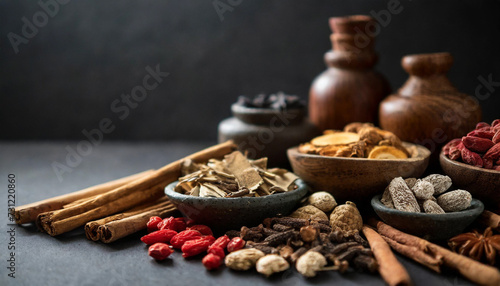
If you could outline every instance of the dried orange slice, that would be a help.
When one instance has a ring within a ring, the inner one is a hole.
[[[405,159],[409,157],[402,151],[394,147],[390,146],[377,146],[369,153],[368,158],[373,159]]]
[[[345,145],[359,141],[359,136],[357,133],[347,132],[338,132],[334,133],[331,133],[327,134],[317,137],[312,140],[311,139],[311,144],[317,146],[340,145]]]

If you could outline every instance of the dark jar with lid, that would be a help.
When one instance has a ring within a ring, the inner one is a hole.
[[[412,142],[426,146],[433,154],[432,158],[435,163],[442,146],[452,139],[459,138],[474,129],[475,125],[481,120],[481,109],[476,99],[460,92],[453,86],[446,75],[453,63],[453,56],[448,53],[431,53],[410,55],[403,57],[401,64],[405,71],[409,73],[408,79],[396,94],[388,96],[380,105],[380,124],[382,128],[392,132],[404,141]]]
[[[361,15],[354,16],[330,18],[330,25],[333,32],[330,37],[332,44],[332,50],[326,53],[324,59],[328,68],[314,79],[309,94],[309,114],[312,122],[321,130],[330,129],[341,129],[350,122],[376,122],[379,102],[390,93],[390,87],[386,79],[379,73],[373,69],[378,60],[378,56],[374,50],[374,44],[375,40],[373,30],[379,25],[372,17]]]
[[[218,128],[218,139],[220,143],[231,139],[238,145],[238,149],[244,152],[248,152],[248,157],[252,159],[257,159],[263,157],[268,157],[268,167],[289,167],[286,152],[288,148],[293,147],[310,140],[319,134],[317,128],[307,119],[305,107],[296,107],[283,110],[279,110],[268,108],[260,108],[248,107],[237,104],[232,104],[231,110],[234,117],[228,118],[220,122]]]

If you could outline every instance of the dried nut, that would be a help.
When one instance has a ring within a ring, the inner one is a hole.
[[[388,187],[384,190],[384,192],[381,199],[380,198],[381,203],[385,205],[386,207],[394,209],[395,208]]]
[[[415,184],[416,184],[418,180],[415,178],[409,178],[405,179],[405,181],[407,185],[411,190]]]
[[[322,211],[316,207],[315,207],[311,205],[306,205],[308,206],[301,207],[296,210],[291,214],[290,213],[289,217],[315,220],[328,220],[328,216]]]
[[[255,249],[242,249],[229,253],[225,258],[225,263],[228,268],[235,270],[240,270],[245,271],[253,268],[258,260],[265,255],[262,251]]]
[[[289,267],[289,263],[282,257],[278,255],[274,254],[269,254],[259,259],[256,264],[256,270],[260,273],[269,276],[275,273],[281,272],[287,270]]]
[[[369,153],[368,158],[373,159],[407,159],[408,157],[405,153],[397,148],[390,146],[377,146]]]
[[[316,276],[316,271],[321,271],[323,267],[327,264],[327,260],[323,255],[318,252],[314,251],[309,251],[298,258],[296,264],[296,268],[299,273],[306,277],[312,277]]]
[[[468,208],[471,204],[472,197],[470,193],[464,190],[456,190],[441,195],[437,198],[437,202],[442,209],[447,212],[454,212],[463,210]]]
[[[359,136],[357,133],[347,132],[337,132],[335,133],[331,133],[321,136],[314,138],[311,142],[314,146],[318,146],[339,145],[345,145],[351,143],[353,143],[359,141]]]
[[[324,212],[329,212],[333,210],[337,205],[337,203],[335,199],[330,193],[324,192],[317,192],[312,194],[312,195],[308,197],[308,204],[309,204],[319,209]]]
[[[436,202],[430,199],[428,200],[426,200],[423,204],[423,209],[425,213],[432,214],[444,214],[445,212]]]
[[[412,190],[414,194],[417,199],[426,200],[432,197],[434,193],[434,188],[433,184],[427,181],[422,180],[418,180],[413,187]]]
[[[451,187],[452,183],[452,181],[450,177],[444,175],[436,174],[432,174],[422,179],[422,180],[427,181],[433,184],[434,188],[434,195],[438,195],[443,193]]]
[[[333,211],[330,217],[330,224],[333,230],[339,229],[344,232],[344,236],[349,236],[353,235],[361,230],[363,223],[362,218],[356,206],[353,202],[347,201],[345,204],[337,206]]]
[[[396,209],[403,211],[410,212],[420,212],[420,208],[416,199],[412,191],[408,187],[402,177],[397,177],[392,180],[388,187],[390,193],[393,200],[394,205]]]

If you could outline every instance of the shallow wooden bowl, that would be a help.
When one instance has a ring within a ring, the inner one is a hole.
[[[500,172],[498,171],[475,167],[464,163],[451,160],[441,152],[439,158],[441,166],[446,175],[450,177],[455,187],[469,191],[472,195],[472,196],[481,200],[486,204],[496,209],[500,209]]]
[[[413,177],[420,177],[424,172],[428,165],[431,152],[425,147],[408,143],[403,143],[405,147],[416,146],[416,154],[412,154],[412,158],[397,160],[389,160],[357,158],[332,157],[300,153],[297,147],[288,149],[288,157],[294,172],[310,186],[313,192],[320,191],[325,191],[330,193],[338,200],[342,201],[347,200],[368,202],[376,194],[381,193],[393,178],[400,176],[404,178]]]

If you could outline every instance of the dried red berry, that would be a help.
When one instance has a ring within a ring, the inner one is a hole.
[[[152,257],[157,260],[163,260],[167,258],[173,251],[167,244],[163,243],[156,243],[152,245],[151,245],[148,250],[148,255]]]
[[[197,224],[196,223],[193,219],[185,219],[186,225],[188,227],[190,227]]]
[[[475,128],[476,130],[486,127],[490,127],[490,125],[488,123],[484,122],[481,122],[477,123],[477,124]]]
[[[228,243],[227,248],[228,252],[232,252],[243,248],[244,247],[246,242],[242,239],[239,237],[235,237]]]
[[[177,232],[173,230],[165,229],[163,230],[159,230],[148,234],[142,237],[141,236],[141,241],[147,244],[147,245],[151,245],[158,242],[169,243],[173,237],[177,236]]]
[[[211,245],[208,249],[207,253],[211,253],[220,257],[223,258],[225,257],[225,253],[224,249],[218,246],[212,247]]]
[[[498,130],[495,134],[492,139],[492,142],[496,144],[499,143],[500,143],[500,130]]]
[[[500,119],[497,119],[493,121],[491,125],[492,127],[496,127],[500,125]]]
[[[461,151],[462,160],[466,163],[470,165],[478,167],[482,167],[483,165],[483,161],[479,154],[475,153],[471,151],[465,147],[463,147]]]
[[[469,137],[477,137],[489,139],[491,140],[495,134],[496,133],[492,130],[473,130],[466,135]]]
[[[487,151],[492,147],[495,145],[491,140],[484,138],[483,138],[467,136],[462,138],[462,141],[465,147],[472,151],[476,152],[480,152],[482,153]]]
[[[450,148],[455,147],[459,144],[461,143],[461,139],[454,139],[449,142],[443,147],[443,151],[444,155],[449,156],[450,152]]]
[[[158,229],[169,229],[177,231],[177,232],[182,231],[186,229],[186,224],[184,220],[185,219],[181,217],[179,218],[175,218],[172,216],[170,217],[165,219],[160,223],[158,225]]]
[[[204,225],[194,225],[188,228],[188,229],[192,230],[196,230],[200,232],[203,235],[213,235],[213,233],[212,231],[208,226]]]
[[[215,242],[209,247],[219,247],[223,249],[224,250],[227,246],[231,239],[226,235],[225,235],[216,239]]]
[[[181,249],[184,243],[190,240],[192,240],[197,239],[201,237],[201,233],[195,230],[184,230],[173,237],[170,241],[170,243],[174,248]]]
[[[182,246],[181,251],[183,252],[182,256],[185,258],[197,255],[208,250],[209,246],[216,240],[213,236],[208,235],[198,239],[186,241]]]
[[[158,231],[158,225],[162,220],[163,219],[157,216],[152,216],[147,223],[147,228],[148,232]]]
[[[222,264],[222,257],[212,254],[209,253],[209,254],[205,256],[202,260],[203,265],[204,265],[207,270],[211,270],[219,268]]]
[[[500,159],[500,143],[497,143],[484,154],[483,158],[487,159],[491,159],[491,160],[495,161]]]
[[[457,160],[461,159],[461,151],[464,146],[460,139],[458,139],[459,141],[458,145],[454,146],[455,145],[450,146],[449,151],[449,155],[448,155],[451,160]]]

